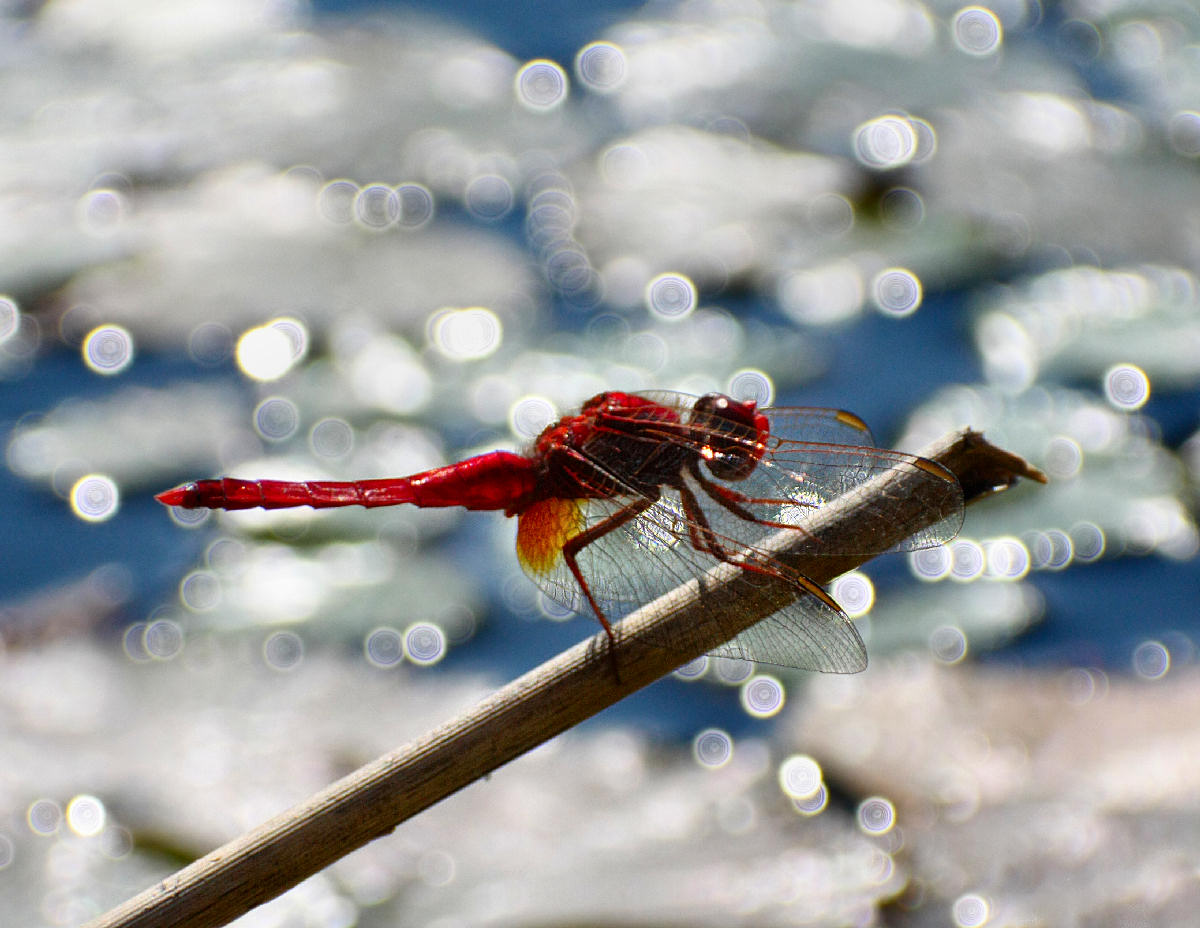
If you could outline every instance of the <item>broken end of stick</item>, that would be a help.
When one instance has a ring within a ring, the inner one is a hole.
[[[981,432],[965,429],[947,437],[932,447],[925,449],[921,454],[944,465],[960,480],[965,503],[971,503],[1009,488],[1023,478],[1044,484],[1048,483],[1048,478],[1043,472],[1020,457],[991,444]]]

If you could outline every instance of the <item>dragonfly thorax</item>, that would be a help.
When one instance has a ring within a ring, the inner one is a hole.
[[[743,480],[752,473],[766,451],[765,441],[771,436],[768,418],[757,410],[757,404],[752,400],[738,401],[722,394],[711,393],[700,397],[695,403],[690,424],[694,427],[700,455],[713,475],[719,479],[730,480]]]

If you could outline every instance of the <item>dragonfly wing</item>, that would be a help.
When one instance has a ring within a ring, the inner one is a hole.
[[[792,602],[709,653],[713,656],[726,657],[806,670],[837,673],[855,673],[867,668],[867,650],[855,626],[842,611],[833,609],[822,599],[797,587],[797,596]],[[744,572],[736,583],[753,583],[760,578]]]
[[[702,454],[710,425],[722,444],[738,443],[758,459],[752,471],[738,479],[721,480],[702,465],[710,491],[698,495],[713,529],[744,544],[752,544],[784,526],[803,530],[806,522],[829,501],[854,491],[887,472],[905,471],[905,487],[917,498],[918,506],[894,507],[885,495],[860,509],[855,551],[813,544],[812,554],[878,554],[887,551],[908,551],[942,544],[955,536],[962,524],[963,498],[957,480],[942,466],[901,452],[875,449],[870,431],[857,416],[841,410],[812,407],[779,407],[763,409],[771,429],[763,451],[758,435],[750,426],[735,424],[714,414],[693,411],[697,398],[661,391],[643,394],[645,398],[675,409],[679,421],[688,423],[688,429],[665,430],[646,439],[679,445]],[[913,523],[905,540],[895,544],[897,511],[902,507]],[[629,435],[622,440],[633,443],[638,437]]]
[[[563,554],[564,546],[584,533],[592,540],[576,552],[578,571],[605,619],[613,619],[691,580],[703,583],[710,569],[723,562],[746,564],[732,582],[753,603],[756,585],[773,580],[770,604],[776,611],[715,653],[805,669],[849,672],[865,667],[866,654],[859,635],[833,599],[811,580],[788,569],[759,547],[768,536],[785,529],[812,540],[811,554],[869,554],[929,546],[952,538],[961,523],[963,502],[959,483],[940,466],[913,456],[871,448],[869,433],[855,416],[831,410],[776,410],[774,420],[784,432],[852,440],[841,444],[761,435],[748,425],[715,416],[710,431],[691,397],[657,392],[644,397],[672,416],[630,403],[627,417],[617,408],[605,409],[606,425],[578,447],[561,449],[554,465],[580,498],[543,500],[519,515],[517,552],[526,571],[552,599],[580,612],[591,611],[586,594]],[[854,551],[819,540],[805,528],[825,505],[843,494],[856,494],[871,480],[898,469],[913,478],[919,505],[893,506],[884,494],[862,494],[854,516],[861,520]],[[755,464],[749,471],[721,480],[706,463],[715,447],[725,456],[724,473],[737,444]],[[913,538],[896,546],[897,519],[911,518]],[[696,651],[688,641],[661,643],[684,653]],[[721,611],[713,608],[697,621],[722,622]],[[932,511],[939,521],[934,527],[920,529]]]
[[[868,426],[855,414],[835,408],[788,406],[784,407],[765,407],[758,410],[768,418],[771,435],[781,439],[872,447],[876,444]],[[726,435],[730,426],[727,421],[719,422],[715,417],[694,413],[697,396],[666,390],[641,391],[635,395],[675,410],[680,421],[703,425],[708,417]],[[756,437],[749,429],[746,434],[747,441],[753,441]]]
[[[590,607],[563,554],[563,546],[574,537],[624,515],[632,509],[647,507],[642,513],[579,550],[576,561],[594,599],[610,621],[703,573],[700,566],[680,557],[676,549],[690,548],[688,528],[678,500],[667,494],[655,502],[633,491],[598,499],[553,500],[537,504],[518,516],[518,557],[526,572],[552,600],[577,611],[590,612]],[[568,528],[544,528],[565,520],[557,513],[569,507]]]
[[[708,652],[711,656],[732,658],[806,670],[841,673],[856,673],[867,667],[867,651],[857,629],[831,596],[810,579],[785,566],[766,553],[754,548],[742,548],[735,557],[744,567],[721,589],[722,606],[699,612],[694,622],[679,632],[651,631],[650,642],[681,653],[701,631],[707,640],[730,635],[736,617],[727,611],[730,603],[743,603],[752,608],[764,593],[764,587],[770,586],[769,600],[777,610]],[[731,539],[717,539],[732,550],[734,545]]]
[[[866,483],[886,473],[904,472],[908,491],[918,497],[918,505],[894,506],[885,494],[864,497],[856,512],[856,550],[833,549],[814,540],[810,553],[819,555],[878,554],[887,551],[908,551],[942,544],[956,535],[963,521],[963,500],[961,487],[949,471],[937,464],[908,454],[872,448],[789,441],[776,442],[747,478],[727,482],[705,473],[699,496],[706,515],[715,530],[749,546],[783,527],[803,532],[819,510],[838,497],[857,493]],[[906,538],[897,544],[897,518],[911,520]],[[933,515],[933,525],[921,525]]]
[[[713,537],[727,551],[754,567],[737,573],[728,592],[736,600],[752,601],[758,588],[771,579],[791,593],[778,611],[711,653],[715,655],[825,672],[856,672],[866,666],[866,650],[856,630],[832,599],[815,583],[783,566],[766,554],[726,538]],[[701,581],[720,562],[716,557],[695,547],[681,500],[674,490],[665,490],[660,498],[634,518],[581,549],[577,562],[598,605],[610,621],[692,580]],[[521,561],[527,572],[551,599],[579,612],[590,613],[590,607],[560,553],[558,557],[538,563],[522,554]],[[567,501],[575,508],[572,536],[620,515],[632,505],[645,505],[645,497],[629,494],[610,498]],[[662,632],[651,635],[650,643],[683,654],[695,651],[692,642],[700,635],[716,637],[725,633],[726,613],[715,609],[701,612],[695,623],[671,637]],[[518,552],[522,551],[521,537],[541,515],[524,513],[518,528]],[[704,623],[718,623],[719,629],[704,629]]]
[[[866,447],[875,447],[875,441],[868,427],[858,416],[843,410],[818,407],[770,407],[760,410],[768,418],[772,437],[786,441],[798,441]]]

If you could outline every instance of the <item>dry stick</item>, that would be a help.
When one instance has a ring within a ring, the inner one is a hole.
[[[214,928],[273,898],[356,849],[396,828],[401,822],[714,647],[732,635],[794,598],[794,590],[772,590],[769,582],[752,586],[753,611],[746,611],[746,585],[726,582],[744,573],[735,567],[721,564],[706,580],[702,598],[694,581],[618,622],[620,681],[616,680],[600,633],[514,681],[443,727],[365,766],[302,803],[200,859],[89,924],[86,928]],[[825,506],[809,528],[820,546],[835,550],[855,550],[854,535],[867,510],[872,511],[870,547],[878,551],[904,539],[880,539],[881,512],[894,515],[894,525],[911,527],[929,476],[914,480],[912,467],[890,471]],[[1020,476],[1045,482],[1044,476],[1024,461],[987,443],[980,434],[967,431],[950,437],[924,452],[959,478],[967,503],[1014,483]],[[780,537],[799,542],[800,555],[778,543],[772,552],[791,567],[822,584],[869,559],[865,556],[814,556],[812,539],[788,530]],[[740,627],[701,620],[703,615],[721,607],[722,590],[738,590],[737,613],[746,616]],[[657,640],[688,641],[695,646],[692,654],[646,645],[647,631]],[[939,521],[946,512],[921,513],[927,525]]]

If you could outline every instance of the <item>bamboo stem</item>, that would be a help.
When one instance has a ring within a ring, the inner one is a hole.
[[[702,597],[693,582],[618,622],[620,680],[615,679],[604,635],[599,633],[517,679],[447,724],[350,774],[309,799],[221,847],[88,924],[85,928],[216,928],[275,897],[359,847],[394,830],[403,821],[723,642],[670,631],[671,627],[696,629],[697,616],[720,605],[722,582],[740,572],[724,564],[715,569]],[[923,505],[915,482],[907,487],[904,471],[887,473],[822,508],[815,532],[835,550],[854,550],[855,531],[863,531],[864,505],[877,516],[870,527],[875,551],[904,540],[898,537],[881,546],[877,533],[887,513]],[[1022,460],[987,443],[978,433],[962,432],[924,451],[958,478],[967,503],[1014,483],[1020,476],[1045,482],[1044,476]],[[868,559],[864,556],[813,556],[811,543],[789,551],[785,541],[803,533],[783,532],[773,554],[817,583],[825,583]],[[694,640],[694,655],[646,645],[647,632],[656,640]],[[778,607],[769,588],[764,586],[758,615],[748,612],[742,626],[747,627]],[[929,512],[928,524],[939,521],[946,513]],[[722,633],[727,637],[743,629],[725,625]],[[911,525],[910,513],[894,521]]]

